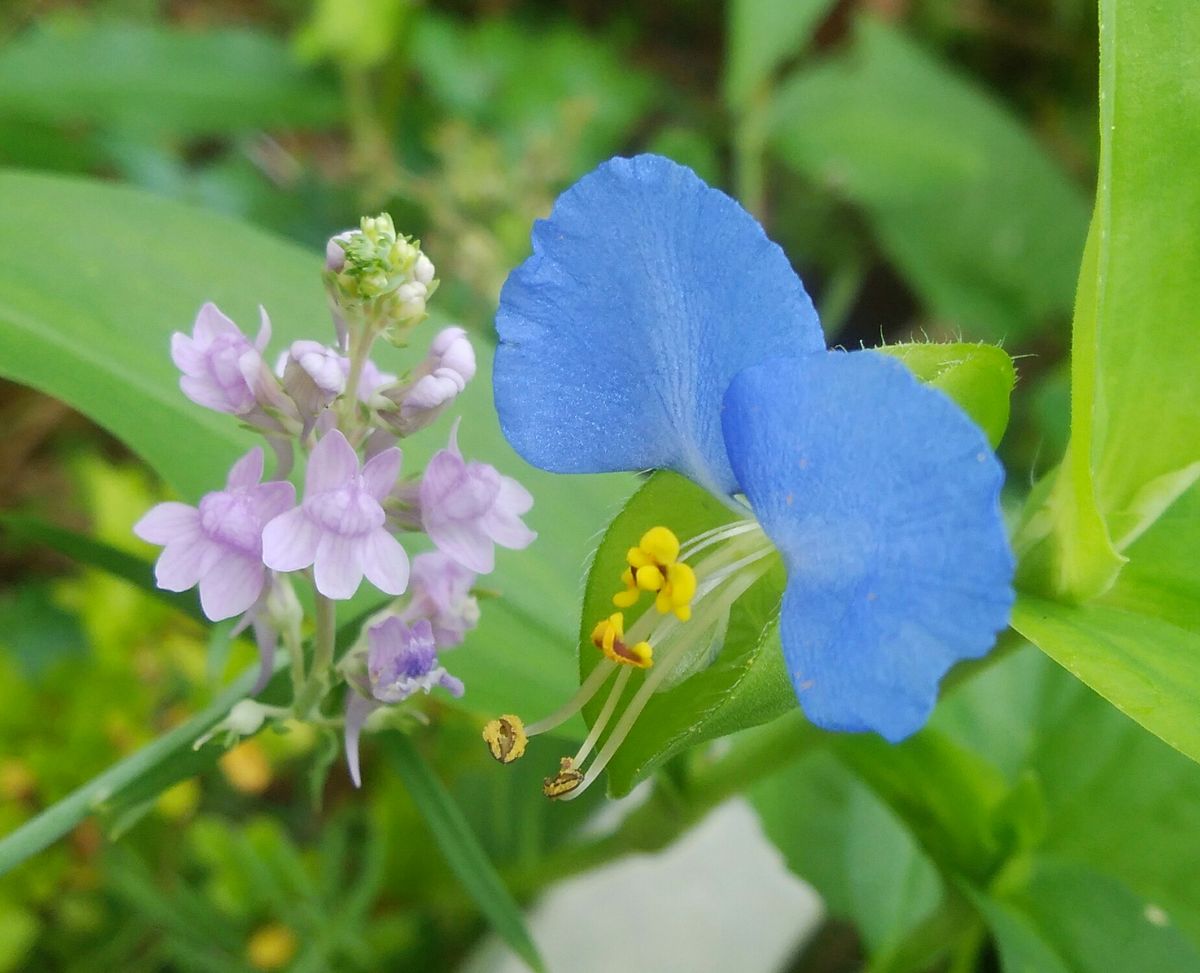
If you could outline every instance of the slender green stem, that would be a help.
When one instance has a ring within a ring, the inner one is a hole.
[[[298,719],[310,721],[329,687],[329,678],[334,659],[336,644],[336,611],[334,602],[317,591],[314,584],[316,625],[312,666],[307,679],[296,699],[294,709]]]

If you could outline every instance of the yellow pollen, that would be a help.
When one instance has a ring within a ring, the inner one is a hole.
[[[690,618],[690,603],[696,592],[695,572],[687,565],[679,561],[680,543],[676,535],[666,527],[656,526],[645,532],[636,547],[629,548],[626,555],[627,568],[620,574],[624,589],[613,596],[613,604],[621,609],[635,606],[643,592],[654,594],[656,609],[663,614],[674,612],[682,622]]]
[[[554,776],[544,779],[543,792],[546,797],[552,799],[560,797],[576,789],[583,782],[584,774],[576,768],[572,757],[563,757],[560,761],[560,769]]]
[[[624,629],[623,613],[617,612],[595,624],[591,637],[593,642],[609,660],[619,664],[633,666],[639,668],[650,668],[653,664],[653,650],[648,642],[642,641],[630,646],[623,641]]]
[[[482,738],[487,744],[492,755],[497,761],[507,764],[519,759],[525,753],[527,738],[523,723],[517,715],[507,714],[486,724],[482,732]]]

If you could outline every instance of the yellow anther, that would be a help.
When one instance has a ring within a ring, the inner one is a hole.
[[[613,596],[612,601],[615,606],[621,608],[629,608],[636,604],[640,596],[640,592],[636,586],[631,586],[624,591],[620,592]]]
[[[573,759],[569,757],[563,757],[560,761],[560,769],[554,776],[544,779],[543,792],[546,797],[552,799],[560,797],[576,789],[583,782],[584,774],[576,768]]]
[[[662,588],[666,580],[661,570],[653,565],[646,565],[635,572],[636,585],[641,591],[656,592]]]
[[[630,665],[640,668],[648,668],[653,665],[652,648],[647,642],[639,642],[631,647],[624,643],[624,619],[622,613],[617,612],[598,622],[594,628],[591,637],[593,642],[609,660],[622,665]]]
[[[527,738],[523,723],[518,716],[509,714],[488,722],[483,729],[482,737],[487,744],[493,757],[501,763],[510,763],[520,758],[525,753]]]
[[[613,596],[614,605],[623,608],[631,607],[638,601],[641,592],[658,593],[660,598],[656,602],[662,614],[676,609],[681,604],[669,596],[664,600],[660,594],[671,584],[671,571],[678,567],[687,567],[678,563],[680,544],[676,535],[666,527],[656,526],[645,532],[640,539],[638,546],[629,548],[626,554],[627,567],[620,577],[626,589]],[[683,601],[689,601],[694,593],[694,577],[688,568],[688,572],[692,580],[692,588]]]
[[[666,527],[658,526],[647,531],[642,537],[639,543],[639,548],[656,562],[662,565],[673,563],[678,557],[680,549],[680,543],[675,534]]]

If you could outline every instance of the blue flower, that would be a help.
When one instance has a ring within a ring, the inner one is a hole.
[[[532,256],[511,274],[501,293],[494,378],[496,403],[504,433],[526,460],[546,470],[577,473],[669,467],[732,504],[746,503],[787,566],[788,582],[781,609],[781,642],[797,697],[809,720],[826,729],[877,732],[894,742],[922,727],[934,706],[939,680],[956,661],[985,655],[1010,616],[1014,565],[998,504],[1004,474],[983,433],[950,398],[918,382],[901,363],[873,351],[828,351],[813,305],[782,251],[734,200],[703,183],[692,171],[659,156],[607,161],[560,196],[550,218],[534,225]],[[630,598],[663,582],[667,561],[641,575],[650,555],[633,551],[625,580]],[[698,564],[698,599],[717,589]]]

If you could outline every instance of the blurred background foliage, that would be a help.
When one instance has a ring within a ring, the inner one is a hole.
[[[1096,165],[1096,11],[1090,0],[667,0],[659,3],[525,0],[98,0],[78,3],[11,0],[0,8],[0,166],[117,180],[246,220],[315,248],[362,213],[385,209],[432,254],[444,283],[438,303],[483,337],[505,275],[528,251],[529,228],[568,183],[611,154],[653,150],[672,156],[742,199],[783,245],[814,296],[832,342],[875,344],[918,336],[998,341],[1019,360],[1020,388],[1002,452],[1017,494],[1061,455],[1066,438],[1068,325]],[[0,883],[0,970],[422,970],[452,968],[479,937],[483,921],[463,898],[399,780],[378,755],[366,792],[354,795],[339,768],[314,789],[310,772],[335,758],[329,740],[301,730],[266,734],[231,751],[215,771],[111,819],[102,813]],[[77,568],[6,532],[0,554],[0,833],[6,831],[203,704],[213,681],[253,656],[111,576]],[[1067,861],[1100,863],[1126,887],[1173,908],[1185,935],[1200,943],[1200,900],[1175,841],[1186,808],[1200,808],[1196,769],[1038,656],[1019,653],[939,709],[934,731],[982,765],[1014,799],[997,818],[1029,846]],[[947,895],[924,842],[896,817],[896,806],[827,753],[805,757],[755,786],[750,796],[788,864],[826,897],[846,964],[819,967],[800,954],[793,969],[852,969],[863,954],[888,955]],[[144,554],[128,527],[163,491],[116,442],[59,403],[13,385],[0,385],[0,506],[87,530],[114,546]],[[601,797],[551,807],[541,800],[535,766],[489,774],[474,722],[447,708],[432,758],[503,875],[521,898],[590,863],[569,842]],[[1146,813],[1159,825],[1132,839],[1116,823]],[[1098,743],[1080,763],[1072,734],[1083,725]],[[653,849],[668,838],[634,833],[623,850]],[[1069,890],[1077,879],[1065,865],[1043,879]]]

